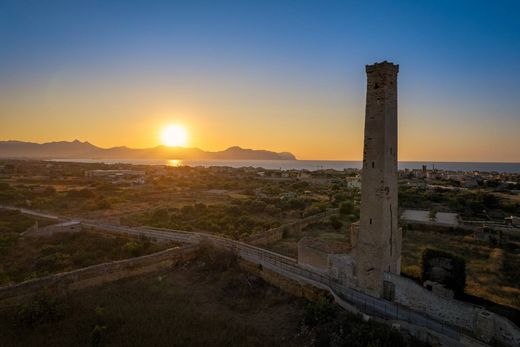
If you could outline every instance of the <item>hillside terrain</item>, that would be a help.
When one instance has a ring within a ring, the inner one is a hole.
[[[230,147],[222,151],[212,152],[194,148],[157,146],[152,148],[136,149],[124,146],[108,148],[104,148],[98,147],[88,142],[83,142],[76,140],[71,142],[65,141],[43,143],[41,144],[29,142],[15,141],[0,141],[0,157],[5,158],[57,159],[179,159],[204,160],[208,159],[233,160],[297,160],[293,154],[286,152],[275,152],[264,150],[243,149],[237,146]]]

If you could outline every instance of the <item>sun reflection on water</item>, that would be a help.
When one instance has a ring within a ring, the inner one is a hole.
[[[172,159],[170,160],[168,160],[167,165],[173,167],[179,167],[183,165],[183,161],[182,160]]]

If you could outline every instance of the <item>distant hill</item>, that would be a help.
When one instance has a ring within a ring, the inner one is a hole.
[[[231,147],[223,151],[211,152],[195,148],[157,146],[152,148],[138,149],[129,148],[124,146],[108,148],[101,148],[91,144],[92,143],[75,140],[71,142],[65,141],[44,143],[42,144],[18,141],[0,141],[0,158],[20,158],[43,159],[189,159],[195,160],[216,159],[220,159],[231,160],[235,159],[244,160],[296,160],[295,156],[288,152],[275,152],[264,150],[243,149],[237,146]]]

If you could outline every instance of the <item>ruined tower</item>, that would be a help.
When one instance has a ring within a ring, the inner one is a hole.
[[[397,77],[399,66],[385,61],[366,66],[367,84],[364,146],[362,178],[360,222],[355,248],[356,268],[356,274],[359,288],[372,295],[377,296],[383,296],[383,272],[400,273],[401,251],[401,233],[398,227],[397,157]]]

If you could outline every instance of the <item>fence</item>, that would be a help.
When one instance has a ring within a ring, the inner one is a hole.
[[[426,316],[401,305],[373,297],[338,283],[328,275],[300,267],[295,259],[288,258],[274,253],[234,241],[211,237],[216,245],[235,252],[245,259],[252,262],[260,264],[278,272],[280,269],[287,273],[295,275],[300,279],[307,279],[322,284],[341,298],[358,309],[363,313],[385,319],[404,321],[415,325],[429,329],[457,340],[460,338],[460,329],[447,325],[442,322]]]
[[[265,267],[286,277],[305,282],[329,290],[332,294],[365,314],[389,320],[394,320],[408,323],[416,327],[422,327],[455,340],[460,340],[462,335],[476,336],[478,331],[473,327],[469,330],[460,325],[448,324],[443,320],[400,304],[371,296],[340,283],[325,273],[318,272],[299,266],[296,259],[285,256],[241,242],[232,240],[209,234],[154,228],[140,228],[134,229],[121,226],[102,225],[93,222],[88,224],[93,227],[97,226],[103,229],[135,236],[140,234],[160,240],[171,240],[195,244],[206,240],[221,248],[227,249],[234,252],[244,259],[256,264],[260,264]],[[502,329],[508,330],[499,333],[500,340],[510,342],[516,346],[520,340],[518,329],[514,324],[502,317],[497,317]]]
[[[381,299],[373,297],[341,284],[326,274],[318,272],[299,266],[296,259],[285,256],[241,242],[232,240],[209,234],[147,227],[135,229],[126,227],[95,223],[91,223],[90,226],[121,233],[130,234],[134,236],[142,234],[152,238],[175,240],[182,242],[197,243],[204,240],[211,242],[216,246],[234,252],[244,259],[271,269],[288,277],[306,281],[312,284],[318,283],[327,288],[339,297],[355,307],[360,311],[367,314],[385,319],[404,321],[422,327],[430,329],[441,334],[455,339],[459,338],[461,329],[454,327],[398,304]]]

